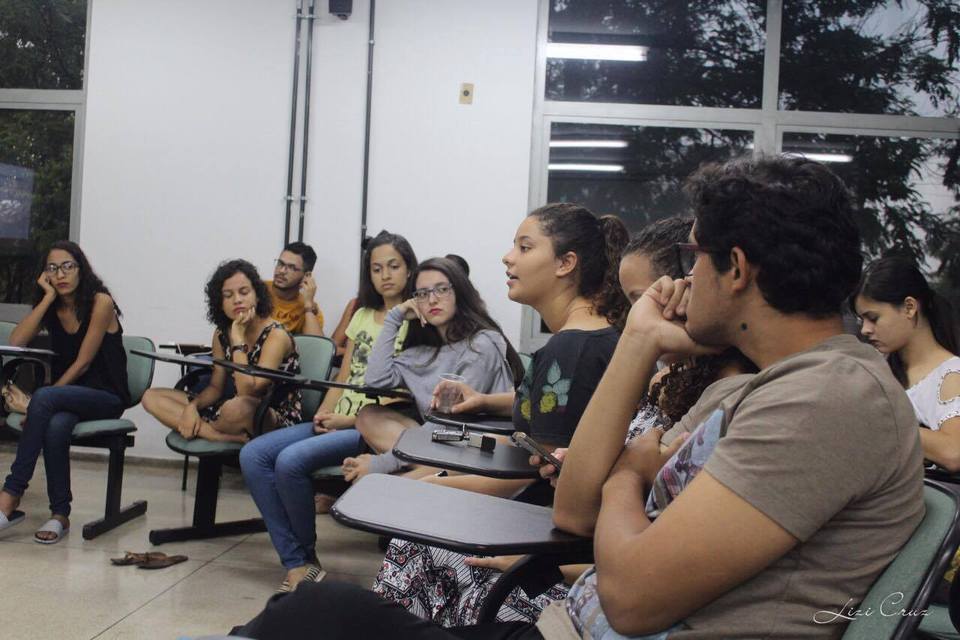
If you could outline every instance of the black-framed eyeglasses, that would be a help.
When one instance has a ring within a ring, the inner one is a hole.
[[[449,284],[440,284],[430,288],[418,289],[413,292],[413,296],[417,299],[418,302],[425,302],[429,300],[431,294],[435,295],[438,299],[444,299],[453,293],[453,287]]]
[[[675,243],[676,261],[677,266],[681,274],[685,277],[691,273],[697,258],[697,253],[702,253],[709,252],[709,249],[695,243]]]
[[[275,265],[277,270],[294,272],[294,273],[299,272],[304,270],[295,265],[285,262],[279,259],[275,260]]]
[[[65,275],[69,275],[76,271],[79,266],[75,261],[66,261],[59,264],[51,263],[47,264],[44,269],[50,276],[54,275],[59,271]]]

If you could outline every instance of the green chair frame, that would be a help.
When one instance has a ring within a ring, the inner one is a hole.
[[[221,474],[224,464],[236,465],[242,444],[211,442],[200,439],[187,440],[174,430],[165,439],[168,447],[181,454],[197,457],[198,461],[197,481],[192,522],[191,526],[176,528],[150,530],[149,537],[151,544],[158,545],[165,543],[262,532],[267,530],[261,517],[227,522],[216,522],[216,512]],[[329,377],[336,348],[331,339],[319,336],[296,335],[294,339],[300,358],[302,374],[311,379],[324,380]],[[311,419],[322,401],[325,391],[303,390],[302,415],[304,419]],[[255,419],[256,425],[265,414],[272,395],[268,395],[261,404]],[[279,391],[275,385],[270,394]]]
[[[892,616],[876,615],[858,617],[849,624],[843,636],[842,640],[907,640],[915,636],[922,619],[918,612],[927,610],[932,597],[960,544],[960,497],[957,486],[926,479],[924,489],[925,517],[894,560],[874,583],[858,608],[865,611],[869,608],[876,612],[880,611],[882,602],[895,593],[903,593],[903,598],[897,609],[918,613],[917,615]]]

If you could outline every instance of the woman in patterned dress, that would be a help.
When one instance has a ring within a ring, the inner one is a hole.
[[[207,317],[216,327],[212,340],[212,351],[214,359],[225,359],[240,365],[251,364],[292,373],[300,373],[299,359],[292,336],[278,323],[271,319],[272,305],[270,296],[255,267],[247,261],[238,259],[221,263],[206,285]],[[164,425],[179,432],[185,439],[200,438],[215,441],[246,442],[252,436],[254,415],[261,400],[268,392],[272,383],[268,380],[228,371],[224,367],[215,366],[208,386],[196,394],[173,389],[149,389],[143,397],[143,406]],[[287,393],[276,395],[271,402],[264,427],[264,432],[301,421],[301,397],[299,389],[291,388]],[[230,398],[225,392],[228,375],[232,377],[237,394]]]

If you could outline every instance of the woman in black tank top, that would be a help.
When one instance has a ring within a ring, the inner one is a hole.
[[[92,268],[79,246],[69,240],[52,244],[37,282],[37,301],[32,310],[11,333],[10,345],[25,346],[44,328],[49,334],[54,355],[52,363],[52,384],[36,391],[29,402],[16,457],[0,494],[0,530],[18,523],[25,517],[17,508],[32,476],[39,454],[44,453],[51,517],[35,534],[35,541],[46,544],[58,542],[69,530],[69,517],[72,499],[69,474],[69,448],[74,426],[81,420],[118,418],[130,402],[119,310],[109,292]]]

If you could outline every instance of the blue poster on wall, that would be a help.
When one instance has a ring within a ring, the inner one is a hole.
[[[0,239],[28,239],[30,234],[31,210],[33,193],[34,171],[25,167],[0,163]]]

